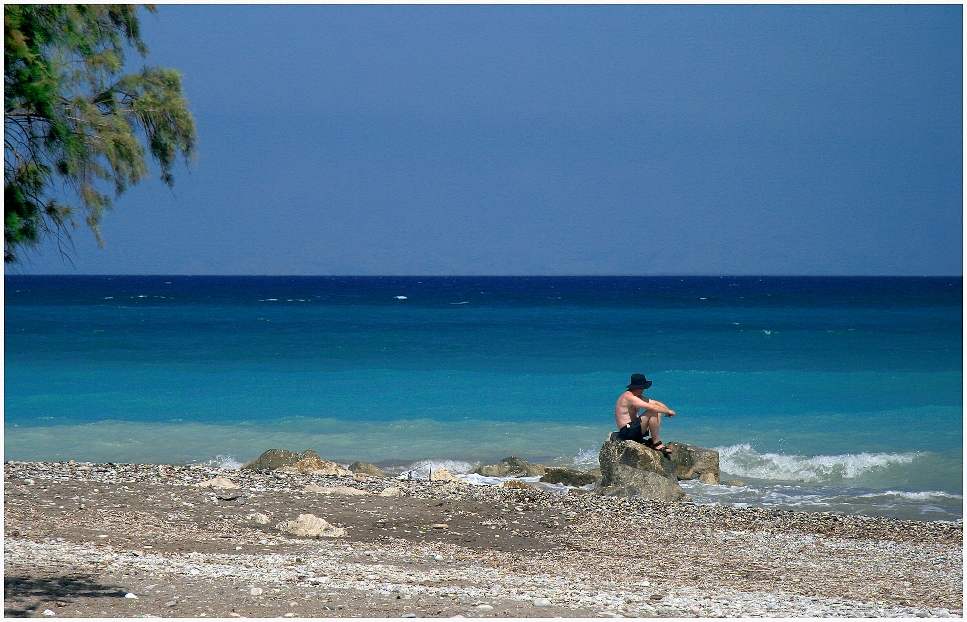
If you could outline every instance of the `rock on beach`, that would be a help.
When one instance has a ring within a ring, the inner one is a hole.
[[[599,460],[602,476],[595,491],[604,496],[635,497],[666,501],[684,501],[690,499],[678,483],[680,479],[699,479],[702,483],[719,484],[720,480],[718,451],[672,442],[667,445],[671,451],[670,456],[633,441],[623,441],[613,432],[604,442],[599,453]]]
[[[494,464],[486,464],[478,466],[472,473],[490,477],[504,477],[508,476],[519,477],[541,476],[546,472],[547,468],[544,464],[531,464],[520,458],[515,456],[511,456],[501,460]]]
[[[278,524],[277,528],[283,532],[295,536],[316,538],[323,537],[340,537],[346,534],[345,528],[336,527],[327,522],[327,521],[312,514],[300,514],[296,520],[283,522]]]

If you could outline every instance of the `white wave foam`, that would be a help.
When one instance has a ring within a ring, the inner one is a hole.
[[[237,461],[233,455],[218,454],[213,458],[203,461],[192,463],[195,465],[216,468],[237,469],[241,467],[243,463]]]
[[[599,451],[595,449],[581,449],[576,454],[566,455],[562,455],[553,460],[550,464],[557,466],[564,466],[581,470],[587,470],[599,467]]]
[[[922,491],[914,492],[906,491],[886,490],[857,495],[857,498],[895,498],[904,500],[917,501],[944,500],[944,499],[963,500],[963,496],[957,494],[940,491]]]
[[[462,476],[468,473],[477,467],[478,462],[473,462],[454,460],[436,460],[428,459],[415,462],[405,467],[399,477],[405,478],[412,474],[412,477],[418,479],[427,479],[430,472],[441,468],[445,469],[452,474]]]
[[[833,481],[841,479],[852,479],[897,464],[909,464],[921,454],[915,452],[902,454],[886,453],[873,454],[864,452],[857,454],[805,456],[770,453],[759,454],[748,443],[726,447],[716,447],[720,455],[720,467],[722,471],[736,476],[770,480],[781,480],[814,483]]]

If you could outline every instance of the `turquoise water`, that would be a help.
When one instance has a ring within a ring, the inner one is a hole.
[[[447,461],[456,470],[509,455],[589,468],[613,423],[613,403],[633,372],[642,372],[655,382],[649,393],[680,413],[663,424],[662,438],[721,449],[724,476],[749,481],[744,489],[693,486],[689,493],[699,502],[760,504],[950,520],[962,517],[963,444],[962,283],[960,278],[500,277],[65,277],[11,276],[5,277],[5,459],[238,463],[271,448],[314,449],[327,458],[343,461]]]

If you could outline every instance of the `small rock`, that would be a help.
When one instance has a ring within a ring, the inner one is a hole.
[[[517,476],[540,476],[544,474],[546,470],[546,466],[542,464],[531,464],[515,456],[510,456],[495,464],[486,465],[482,465],[472,472],[482,475],[494,477]]]
[[[258,524],[265,525],[270,523],[270,519],[266,514],[259,513],[248,514],[247,519],[255,522]]]
[[[417,617],[415,613],[406,613],[401,616],[403,618],[415,618]]]
[[[173,600],[165,602],[164,606],[167,607],[173,607],[177,605],[177,601],[176,600]]]
[[[333,526],[324,519],[317,517],[312,514],[300,514],[296,520],[279,523],[276,527],[286,533],[297,536],[318,538],[319,537],[340,537],[345,535],[345,529]]]
[[[310,484],[303,489],[303,492],[312,492],[322,494],[360,495],[366,495],[371,494],[366,491],[359,489],[345,486],[327,487],[320,486],[316,484]]]
[[[448,529],[448,524],[444,523],[438,523],[436,524],[432,524],[429,526],[433,529]]]
[[[339,464],[334,462],[322,460],[316,457],[310,457],[292,464],[280,467],[274,470],[277,472],[284,473],[310,473],[315,475],[336,476],[354,476],[353,472]]]
[[[281,617],[288,618],[292,618],[296,616],[296,614],[291,612],[289,612],[285,614]]]
[[[445,558],[441,555],[437,554],[438,555],[434,555],[433,558],[436,561],[443,561],[444,559]]]
[[[126,593],[124,596],[124,598],[129,599],[138,599],[138,597],[136,594],[132,593]]]
[[[400,488],[396,487],[385,488],[378,496],[387,497],[403,497],[403,492]]]
[[[43,612],[43,615],[46,616],[52,616],[56,615],[55,612],[49,609],[45,609]]]
[[[229,615],[231,617],[242,617],[241,614],[238,613],[233,611],[234,612],[230,612]]]
[[[227,489],[236,489],[240,486],[225,477],[217,477],[212,479],[195,484],[196,487],[207,487]]]
[[[357,474],[369,475],[379,477],[385,477],[381,470],[374,464],[366,462],[357,461],[349,465],[349,470]]]
[[[701,612],[701,608],[697,605],[693,605],[690,609],[692,613],[697,615]]]
[[[444,468],[441,467],[429,475],[429,479],[432,483],[434,481],[453,482],[466,483],[467,480],[454,476]]]
[[[255,596],[260,596],[263,592],[262,588],[256,587],[254,587],[250,589],[250,595]]]
[[[535,598],[533,601],[533,605],[536,607],[551,607],[551,601],[546,598]]]
[[[493,606],[485,604],[481,604],[483,605],[479,605],[475,608],[479,611],[484,612],[489,612],[494,610]]]

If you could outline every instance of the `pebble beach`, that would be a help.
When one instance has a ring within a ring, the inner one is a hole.
[[[907,521],[897,519],[600,497],[586,490],[570,489],[564,494],[534,489],[365,476],[342,477],[193,466],[71,463],[5,462],[4,499],[5,616],[43,617],[949,617],[963,617],[962,523]],[[281,527],[308,513],[333,525],[338,537],[298,538]],[[230,480],[230,489],[209,484],[215,477]]]

